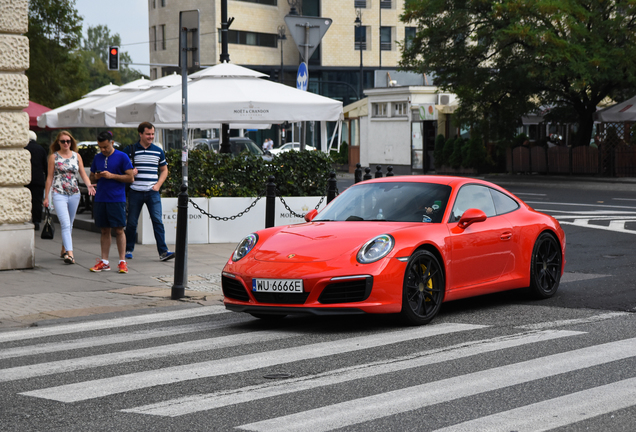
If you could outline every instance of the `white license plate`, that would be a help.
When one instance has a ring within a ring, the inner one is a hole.
[[[303,293],[303,279],[252,279],[252,288],[253,292],[269,292],[292,293]]]

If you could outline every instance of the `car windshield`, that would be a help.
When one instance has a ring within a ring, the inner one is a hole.
[[[451,190],[450,186],[430,183],[408,182],[384,182],[382,183],[360,183],[346,190],[313,220],[318,221],[360,221],[383,220],[390,221],[440,223],[447,205]]]

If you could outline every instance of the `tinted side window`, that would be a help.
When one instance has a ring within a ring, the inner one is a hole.
[[[459,221],[463,213],[470,208],[475,208],[483,211],[488,218],[496,215],[494,203],[488,188],[480,185],[465,185],[460,190],[457,196],[451,215],[451,222]]]
[[[491,194],[494,202],[497,214],[500,215],[511,212],[519,208],[519,204],[515,200],[508,196],[500,192],[493,189],[490,189]]]

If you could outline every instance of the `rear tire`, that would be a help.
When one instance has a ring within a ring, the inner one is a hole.
[[[540,235],[535,243],[532,254],[530,274],[530,285],[529,290],[534,297],[540,299],[544,299],[552,297],[557,291],[560,281],[562,265],[562,256],[560,246],[553,235],[544,232]]]
[[[429,323],[437,314],[443,301],[445,290],[445,280],[443,270],[436,257],[428,251],[422,250],[415,252],[409,259],[404,277],[403,288],[401,318],[407,325],[421,325]]]

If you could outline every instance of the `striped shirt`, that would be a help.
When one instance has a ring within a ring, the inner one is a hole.
[[[138,142],[126,149],[134,166],[138,171],[130,188],[137,191],[149,191],[158,182],[159,174],[158,176],[159,167],[167,165],[164,151],[156,145],[152,144],[146,149]]]

